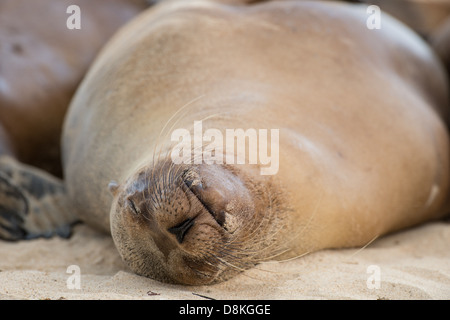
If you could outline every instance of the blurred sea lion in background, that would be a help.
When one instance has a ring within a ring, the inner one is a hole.
[[[143,0],[0,0],[0,222],[14,238],[32,237],[53,234],[68,235],[70,229],[67,224],[77,219],[65,205],[66,199],[60,178],[62,174],[60,144],[63,120],[73,94],[96,55],[117,29],[146,8],[148,4]],[[81,29],[68,29],[67,22],[72,13],[68,8],[75,4],[80,8]],[[25,215],[29,216],[26,223],[22,220]],[[42,212],[50,212],[50,215],[38,214]],[[53,215],[53,219],[44,219]]]
[[[62,123],[71,98],[95,56],[105,43],[117,29],[147,7],[145,0],[41,0],[37,1],[23,0],[0,0],[0,152],[12,155],[18,160],[44,169],[59,176],[62,174],[60,160],[60,140]],[[70,15],[66,9],[71,5],[78,5],[81,10],[81,30],[68,30],[66,23]]]

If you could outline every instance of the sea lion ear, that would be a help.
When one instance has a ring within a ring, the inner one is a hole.
[[[113,196],[116,196],[119,188],[119,184],[115,181],[111,181],[108,185],[108,189]]]

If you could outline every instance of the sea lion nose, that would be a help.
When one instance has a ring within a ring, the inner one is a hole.
[[[221,191],[221,184],[213,183],[205,176],[204,178],[200,177],[199,173],[193,171],[186,175],[185,174],[183,181],[186,186],[197,198],[202,204],[206,210],[210,213],[220,226],[224,226],[225,220],[226,214],[225,214],[227,202],[228,202],[227,195]],[[204,176],[206,174],[203,172]]]

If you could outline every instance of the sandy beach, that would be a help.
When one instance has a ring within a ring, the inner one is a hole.
[[[146,299],[159,300],[212,298],[217,299],[353,299],[450,299],[450,222],[431,223],[378,239],[365,248],[326,250],[285,262],[266,262],[226,282],[209,286],[184,286],[164,284],[132,273],[122,262],[110,237],[97,232],[84,225],[76,226],[72,237],[68,240],[58,238],[27,241],[14,243],[0,241],[0,299]],[[74,288],[73,274],[68,268],[73,265],[78,266],[80,273],[79,289]]]

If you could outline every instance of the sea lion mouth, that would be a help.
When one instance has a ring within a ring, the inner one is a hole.
[[[175,226],[168,229],[168,231],[176,236],[177,241],[181,244],[183,243],[186,233],[194,226],[195,222],[195,218],[188,218],[180,224]]]

